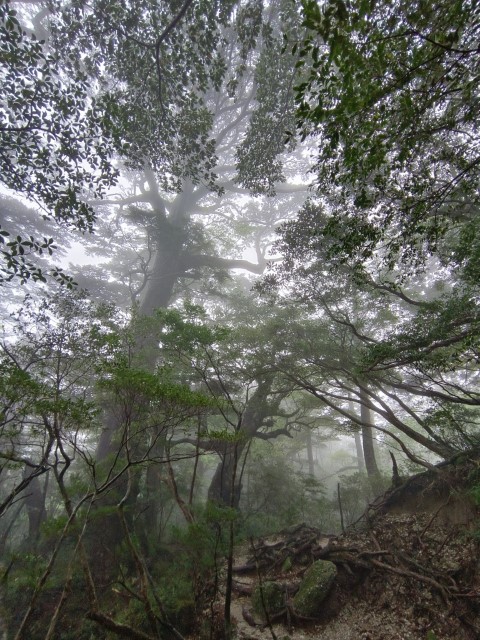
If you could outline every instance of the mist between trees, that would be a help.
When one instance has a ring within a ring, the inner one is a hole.
[[[317,2],[212,0],[3,3],[0,8],[1,266],[3,333],[1,344],[0,548],[3,630],[12,638],[181,638],[196,628],[197,637],[211,638],[213,624],[199,632],[199,618],[219,596],[219,574],[227,585],[222,600],[223,638],[233,637],[230,612],[233,556],[237,542],[303,521],[332,533],[358,519],[366,505],[392,482],[403,476],[479,446],[479,271],[479,14],[474,2]],[[85,264],[77,266],[68,251],[81,246]]]

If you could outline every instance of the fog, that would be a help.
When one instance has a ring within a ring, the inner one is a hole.
[[[433,469],[478,446],[478,156],[475,30],[468,12],[453,11],[458,30],[445,34],[450,19],[437,7],[440,33],[424,36],[424,20],[398,3],[384,14],[381,6],[303,3],[275,1],[93,3],[4,3],[1,10],[0,185],[0,297],[3,309],[0,348],[0,583],[0,632],[7,638],[225,638],[233,640],[232,594],[243,587],[232,576],[246,545],[298,531],[323,544],[367,521],[368,507],[410,475]],[[296,613],[286,585],[283,616]]]

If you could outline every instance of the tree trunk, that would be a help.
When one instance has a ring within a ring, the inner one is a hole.
[[[355,442],[357,463],[359,472],[363,473],[365,470],[365,461],[361,435],[359,430],[354,430],[354,438]],[[349,410],[352,414],[356,414],[354,402],[351,398],[349,401]]]
[[[218,465],[210,484],[208,492],[208,499],[217,504],[223,506],[231,506],[236,509],[239,507],[241,492],[241,485],[235,467],[237,461],[239,460],[244,448],[244,443],[237,443],[228,446],[228,450],[223,453],[221,457],[221,461]],[[235,486],[232,488],[232,481],[235,475]]]
[[[230,506],[231,496],[234,495],[233,506],[238,509],[241,493],[240,474],[236,473],[236,463],[240,458],[244,449],[264,423],[264,420],[272,414],[272,409],[266,398],[270,393],[273,380],[273,376],[269,376],[264,380],[260,381],[255,391],[250,397],[241,417],[240,426],[238,433],[239,440],[234,444],[226,443],[221,458],[211,482],[208,492],[208,499],[224,506]],[[232,479],[236,477],[235,485],[232,489]]]
[[[156,217],[152,240],[155,250],[152,269],[140,302],[139,310],[142,315],[151,316],[156,309],[167,307],[172,297],[176,283],[185,273],[182,254],[187,235],[183,228],[181,216],[172,223],[160,211]],[[140,486],[141,478],[144,473],[148,495],[144,512],[140,518],[146,530],[140,534],[142,546],[148,546],[150,535],[156,537],[159,527],[160,471],[158,463],[150,463],[146,467],[140,466],[133,473],[134,483],[128,499],[126,517],[131,518],[136,510],[138,494],[136,487]],[[113,462],[118,470],[125,462],[125,457],[121,449],[121,433],[125,426],[125,417],[118,414],[118,409],[113,398],[106,398],[104,407],[103,428],[97,446],[96,461],[103,473],[108,473]],[[99,521],[98,526],[94,528],[99,547],[103,553],[105,565],[109,564],[106,556],[114,557],[116,547],[123,541],[123,532],[113,508],[125,493],[127,480],[125,473],[115,484],[109,493],[96,502],[96,508],[111,508],[112,513]],[[155,336],[138,335],[138,347],[145,355],[141,366],[150,371],[154,370],[158,357],[158,343]],[[158,439],[154,456],[159,456],[158,448],[164,446]]]
[[[156,239],[157,249],[149,279],[140,301],[139,310],[142,315],[152,315],[156,309],[167,307],[173,295],[175,286],[178,280],[186,274],[182,264],[183,246],[186,240],[186,233],[165,223],[165,231],[162,236]]]
[[[312,439],[312,435],[311,430],[307,428],[306,436],[306,440],[307,454],[309,474],[313,477],[315,474],[315,469],[313,453]]]
[[[161,493],[162,481],[162,464],[154,462],[147,465],[145,481],[146,497],[142,503],[142,508],[144,512],[143,518],[145,523],[145,527],[149,534],[156,536],[161,527],[159,520],[160,507],[159,502]]]
[[[364,456],[365,466],[368,476],[371,477],[378,475],[378,467],[376,461],[374,448],[373,443],[373,439],[372,430],[371,426],[366,425],[362,427],[362,440]]]
[[[356,455],[357,459],[358,469],[361,473],[365,471],[365,464],[364,455],[361,436],[359,431],[355,431],[354,435],[356,451]]]
[[[29,549],[35,549],[40,537],[40,527],[47,517],[45,505],[45,495],[42,489],[39,478],[36,476],[30,479],[28,486],[25,490],[25,504],[27,512],[29,525],[27,543]],[[22,478],[27,479],[37,470],[26,465],[25,465]]]
[[[379,472],[375,456],[373,437],[373,430],[374,426],[372,413],[369,407],[367,406],[368,398],[364,390],[360,390],[361,409],[362,431],[362,440],[365,464],[368,476],[373,477],[378,476]]]

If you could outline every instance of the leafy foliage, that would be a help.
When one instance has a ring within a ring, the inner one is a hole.
[[[215,146],[211,137],[212,115],[206,99],[210,91],[218,90],[226,70],[221,50],[226,44],[222,31],[229,23],[235,2],[231,0],[219,3],[208,0],[192,3],[157,3],[146,0],[142,3],[120,0],[106,5],[102,2],[87,3],[82,1],[62,7],[52,27],[58,50],[80,47],[86,57],[85,61],[78,61],[98,85],[101,93],[101,104],[116,131],[122,132],[122,137],[117,139],[118,151],[127,158],[130,167],[143,169],[146,160],[158,177],[164,190],[179,190],[185,178],[197,183],[202,180],[214,186]],[[74,59],[68,62],[75,69]]]
[[[42,210],[42,215],[53,218],[60,223],[84,231],[91,231],[95,218],[94,210],[81,197],[88,191],[98,196],[116,180],[116,172],[111,163],[113,148],[106,116],[89,95],[89,86],[86,75],[79,72],[67,78],[61,71],[63,62],[47,51],[45,43],[26,33],[9,3],[2,3],[0,10],[0,58],[2,94],[0,100],[0,157],[1,179],[4,186],[36,203]],[[11,237],[8,229],[1,228],[0,233],[1,252],[4,260],[0,281],[19,278],[22,283],[29,279],[45,281],[44,272],[34,262],[34,254],[51,253],[54,248],[53,239],[15,236]],[[50,273],[59,282],[72,286],[72,281],[59,268]]]
[[[412,319],[402,324],[398,323],[394,331],[390,331],[383,340],[366,350],[364,365],[370,369],[386,369],[408,363],[412,364],[425,373],[453,371],[459,369],[467,370],[477,364],[478,342],[478,307],[470,295],[461,295],[457,292],[438,299],[435,303],[425,304]]]
[[[282,49],[281,34],[277,32],[276,25],[266,22],[262,29],[263,44],[258,64],[255,69],[254,81],[258,87],[256,94],[257,106],[252,114],[246,134],[236,152],[237,181],[246,187],[254,194],[262,194],[275,195],[275,185],[286,180],[284,173],[281,155],[284,150],[285,132],[294,127],[293,92],[295,55]],[[292,4],[288,2],[281,2],[278,21],[281,27],[289,32],[293,38],[299,31],[298,17]]]
[[[300,64],[303,74],[296,87],[297,125],[303,137],[313,135],[321,139],[316,167],[319,191],[328,203],[331,215],[322,233],[334,240],[329,252],[335,260],[360,262],[371,257],[374,251],[381,248],[385,263],[391,267],[398,259],[415,264],[430,252],[435,252],[447,228],[475,215],[478,208],[479,157],[476,124],[479,114],[476,88],[479,69],[478,45],[478,7],[475,2],[461,0],[432,2],[380,2],[331,0],[321,7],[313,0],[302,1],[305,25],[311,33],[300,45]]]
[[[299,56],[296,91],[297,131],[305,138],[317,142],[316,192],[300,211],[297,220],[282,225],[277,246],[284,256],[283,263],[271,269],[261,288],[290,304],[292,296],[303,302],[308,319],[282,332],[289,345],[278,360],[286,375],[344,417],[352,417],[351,400],[415,440],[419,428],[428,434],[429,442],[421,437],[422,445],[472,446],[476,411],[467,410],[468,418],[464,426],[454,406],[474,407],[480,402],[474,385],[478,363],[478,248],[476,215],[478,211],[478,149],[476,81],[478,74],[478,7],[473,2],[374,2],[333,0],[323,4],[306,0],[301,5],[307,35],[296,41],[286,34],[286,46]]]

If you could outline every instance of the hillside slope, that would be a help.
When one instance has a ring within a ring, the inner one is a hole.
[[[462,455],[444,465],[407,479],[397,488],[388,492],[373,504],[357,524],[338,537],[326,536],[320,531],[301,525],[264,540],[253,541],[236,562],[233,613],[237,622],[237,637],[246,639],[265,638],[298,640],[312,638],[319,640],[470,640],[480,638],[480,514],[477,499],[480,495],[480,454],[476,452]],[[293,597],[307,568],[318,559],[331,560],[337,567],[337,576],[327,598],[319,606],[315,619],[306,619],[298,615],[293,604]],[[250,594],[259,583],[263,585],[268,581],[279,583],[285,595],[282,610],[262,618],[252,609]]]

